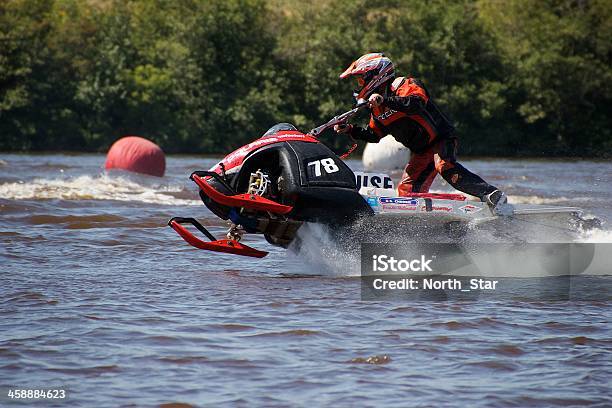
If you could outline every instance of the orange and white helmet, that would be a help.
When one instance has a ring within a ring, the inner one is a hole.
[[[361,88],[355,92],[355,98],[358,100],[366,99],[381,85],[395,77],[394,65],[391,60],[382,53],[369,53],[362,56],[352,63],[340,76],[341,79],[351,76],[355,76]]]

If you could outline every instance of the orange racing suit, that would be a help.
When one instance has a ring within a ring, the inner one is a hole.
[[[353,138],[375,143],[388,134],[410,149],[411,155],[398,188],[399,196],[406,196],[413,192],[428,192],[437,172],[455,189],[477,197],[484,201],[484,197],[496,189],[477,175],[471,172],[456,161],[456,153],[458,142],[454,126],[433,101],[422,83],[414,78],[397,77],[391,84],[383,85],[385,89],[381,92],[385,98],[383,104],[372,108],[368,128],[353,127],[350,132]]]

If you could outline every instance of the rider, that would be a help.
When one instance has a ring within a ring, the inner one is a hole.
[[[456,189],[479,198],[490,205],[493,210],[497,212],[499,206],[508,201],[504,193],[464,167],[456,161],[456,153],[458,142],[454,126],[434,102],[422,82],[415,78],[403,77],[396,78],[392,61],[381,53],[370,53],[362,56],[351,64],[339,77],[355,76],[360,88],[353,94],[358,101],[368,101],[372,116],[366,129],[348,124],[336,125],[333,129],[339,133],[348,133],[351,137],[373,143],[378,143],[388,133],[411,150],[411,155],[398,188],[399,196],[408,196],[412,193],[428,192],[437,172],[452,186]]]

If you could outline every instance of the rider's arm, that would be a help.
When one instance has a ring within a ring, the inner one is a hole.
[[[423,84],[419,80],[412,78],[407,78],[398,87],[397,89],[393,89],[393,95],[386,98],[384,102],[388,107],[397,111],[409,114],[418,113],[424,109],[425,109],[429,96]]]
[[[390,108],[397,111],[409,114],[417,113],[421,111],[425,108],[426,104],[425,100],[421,97],[416,95],[406,96],[407,97],[399,96],[393,96],[386,98],[384,103]]]

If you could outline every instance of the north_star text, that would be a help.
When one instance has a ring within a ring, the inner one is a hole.
[[[483,278],[477,279],[475,278],[470,280],[470,289],[475,290],[493,290],[497,289],[496,286],[498,282],[497,280],[491,280],[481,279]]]

